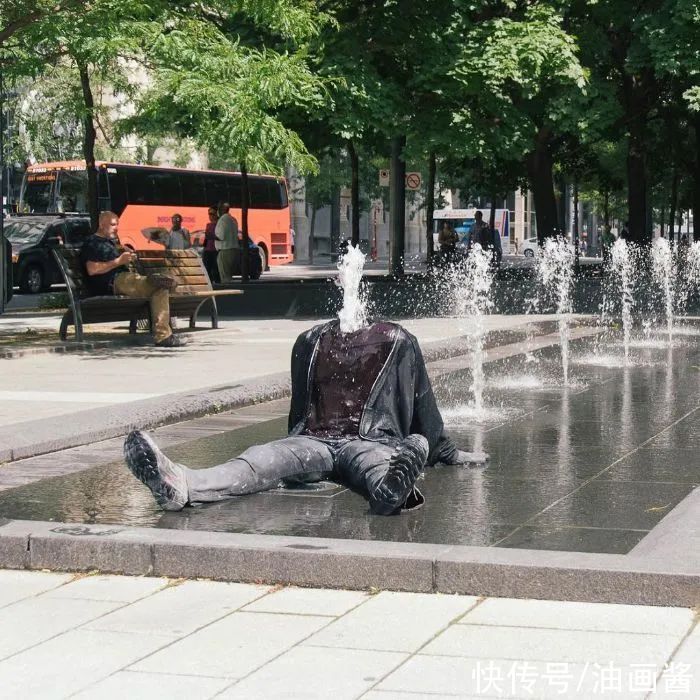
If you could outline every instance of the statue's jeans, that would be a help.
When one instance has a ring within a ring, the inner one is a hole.
[[[262,491],[277,487],[283,480],[311,481],[325,479],[333,479],[369,496],[388,470],[390,457],[393,451],[393,446],[358,438],[328,441],[305,436],[291,436],[273,442],[249,448],[238,457],[218,466],[206,469],[186,469],[186,475],[190,502],[210,502]]]

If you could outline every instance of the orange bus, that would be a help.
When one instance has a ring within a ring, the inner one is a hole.
[[[123,246],[138,250],[158,248],[163,246],[145,237],[142,230],[154,227],[170,228],[172,214],[182,214],[184,227],[191,232],[202,232],[208,222],[207,208],[227,201],[231,206],[231,213],[241,225],[241,173],[207,170],[198,170],[104,162],[98,162],[98,210],[112,210],[120,217],[119,238]],[[290,213],[285,179],[269,175],[249,175],[250,206],[249,211],[249,237],[260,249],[264,270],[269,265],[291,263]],[[30,165],[24,176],[20,198],[20,211],[26,213],[87,213],[87,176],[85,163],[81,161],[64,161]]]

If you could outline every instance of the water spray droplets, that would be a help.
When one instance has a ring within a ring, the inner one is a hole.
[[[365,255],[361,252],[360,248],[349,245],[346,252],[341,258],[338,264],[339,275],[338,273],[337,283],[343,290],[343,305],[338,314],[341,333],[349,333],[356,332],[367,325],[367,293],[363,283],[363,272],[365,260]]]
[[[567,240],[563,238],[548,238],[541,250],[537,262],[537,276],[544,302],[551,301],[554,306],[559,317],[558,323],[564,384],[567,385],[569,380],[569,355],[570,321],[572,309],[572,295],[574,276],[574,267],[575,253],[574,246]]]

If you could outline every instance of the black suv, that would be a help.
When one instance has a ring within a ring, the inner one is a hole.
[[[78,249],[91,232],[89,216],[79,216],[33,215],[31,216],[18,216],[7,219],[5,223],[5,236],[12,246],[13,279],[23,293],[35,293],[48,290],[52,284],[64,281],[52,254],[52,249],[61,245]]]

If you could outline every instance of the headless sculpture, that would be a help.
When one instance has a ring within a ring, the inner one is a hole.
[[[352,333],[341,333],[337,320],[314,327],[297,338],[292,354],[292,395],[287,438],[252,447],[230,461],[208,469],[193,470],[168,460],[147,434],[137,430],[128,436],[124,445],[126,463],[134,474],[151,489],[157,501],[166,510],[179,510],[193,502],[211,502],[275,488],[281,480],[311,481],[331,478],[367,495],[372,513],[386,515],[420,506],[425,500],[414,484],[426,465],[483,462],[487,456],[461,452],[446,435],[417,340],[398,324],[378,322]]]

